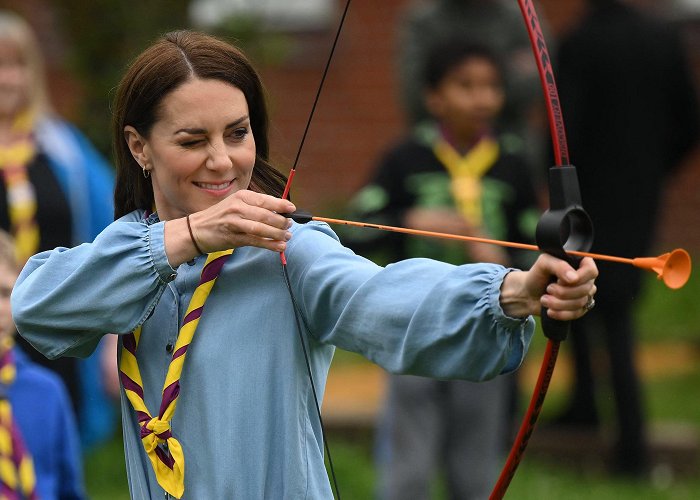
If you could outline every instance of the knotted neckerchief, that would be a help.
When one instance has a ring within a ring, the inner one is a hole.
[[[27,450],[18,427],[15,423],[12,414],[12,409],[6,391],[16,378],[16,369],[11,340],[2,346],[3,351],[0,355],[0,499],[5,500],[25,499],[30,500],[37,500],[36,485],[36,480],[32,458]]]
[[[481,179],[486,172],[492,167],[499,155],[498,143],[491,136],[483,136],[464,156],[459,153],[443,138],[439,139],[433,147],[433,151],[437,158],[445,167],[451,178],[451,190],[459,213],[469,222],[478,228],[482,223]]]
[[[168,493],[177,498],[181,498],[184,492],[184,455],[180,442],[172,436],[170,423],[176,407],[180,390],[180,380],[187,351],[192,340],[206,301],[225,262],[234,250],[227,250],[209,254],[202,270],[199,283],[189,303],[174,349],[163,387],[161,404],[157,417],[152,416],[145,404],[143,384],[136,357],[136,353],[141,333],[140,325],[134,332],[124,335],[120,366],[120,378],[126,394],[136,413],[141,430],[142,443],[151,462],[159,485]]]
[[[11,233],[14,239],[17,261],[22,264],[38,251],[40,239],[39,227],[36,221],[37,204],[35,191],[28,177],[28,166],[36,154],[35,142],[30,132],[32,125],[31,113],[24,113],[18,117],[13,126],[13,130],[21,133],[23,138],[9,145],[0,146],[0,169],[5,184]]]

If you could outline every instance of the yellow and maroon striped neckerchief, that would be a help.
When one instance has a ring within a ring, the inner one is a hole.
[[[27,135],[26,137],[10,145],[0,147],[0,171],[5,184],[10,225],[10,231],[15,241],[15,249],[18,262],[22,265],[39,250],[40,234],[38,225],[36,221],[37,202],[34,188],[29,180],[28,171],[28,166],[36,154],[36,146],[31,136]]]
[[[446,139],[441,139],[434,145],[433,152],[449,173],[451,178],[451,189],[458,211],[470,223],[478,227],[483,223],[481,181],[486,172],[492,167],[498,158],[499,152],[498,142],[490,136],[483,136],[465,155],[461,155]]]
[[[20,431],[13,418],[11,405],[6,391],[16,378],[16,367],[12,347],[13,343],[10,341],[2,346],[3,351],[0,355],[0,384],[2,392],[0,396],[0,498],[5,499],[23,498],[29,500],[37,500],[35,472],[31,456],[26,447]]]
[[[178,440],[173,437],[170,423],[176,407],[180,390],[180,379],[188,347],[191,343],[206,301],[225,262],[234,250],[228,250],[209,254],[202,270],[199,283],[192,296],[179,332],[163,387],[161,403],[157,417],[153,417],[145,405],[143,385],[136,357],[136,353],[141,333],[141,326],[129,334],[123,336],[123,346],[120,363],[120,378],[126,394],[136,413],[141,430],[141,440],[153,467],[158,483],[168,493],[176,498],[181,498],[184,492],[184,453]]]
[[[33,255],[38,251],[40,242],[40,231],[36,221],[37,203],[34,187],[29,180],[28,168],[37,151],[33,130],[35,123],[35,113],[32,109],[28,109],[16,116],[11,130],[21,138],[10,144],[0,146],[0,170],[5,185],[10,226],[10,232],[14,238],[17,261],[22,265]]]

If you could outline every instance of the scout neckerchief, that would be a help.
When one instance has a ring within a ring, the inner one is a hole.
[[[152,465],[159,485],[168,493],[180,499],[184,492],[184,455],[180,442],[172,436],[170,423],[176,407],[180,390],[180,379],[186,354],[202,314],[204,305],[225,262],[234,250],[227,250],[209,254],[202,270],[199,283],[192,296],[181,327],[164,383],[160,408],[157,416],[153,417],[145,405],[143,384],[136,358],[136,354],[141,332],[141,327],[123,337],[123,345],[120,364],[120,378],[126,394],[136,413],[141,430],[141,440]]]
[[[7,341],[0,348],[2,352],[0,358],[0,498],[11,500],[18,499],[37,500],[36,481],[32,459],[24,443],[19,429],[12,416],[12,410],[7,393],[9,386],[14,382],[16,375],[16,369],[12,347],[12,341]]]
[[[497,141],[486,134],[463,156],[442,136],[433,146],[433,151],[437,158],[445,167],[451,178],[451,190],[458,211],[467,221],[477,227],[481,226],[482,222],[481,178],[493,165],[499,156],[499,149]]]
[[[6,192],[10,225],[10,233],[14,236],[16,254],[18,262],[22,264],[38,251],[40,239],[39,227],[36,221],[37,204],[35,191],[28,177],[28,167],[37,152],[34,140],[31,135],[32,120],[30,113],[22,113],[13,126],[13,131],[18,132],[22,135],[21,139],[11,144],[0,146],[0,169],[5,186]]]

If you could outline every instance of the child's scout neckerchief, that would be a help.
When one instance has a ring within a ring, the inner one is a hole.
[[[145,405],[143,384],[136,357],[136,353],[141,333],[141,325],[132,333],[123,336],[123,345],[120,364],[120,378],[127,397],[135,410],[140,427],[142,443],[151,462],[159,485],[168,493],[177,498],[181,498],[184,492],[184,453],[178,440],[173,437],[170,423],[176,407],[180,390],[180,379],[188,347],[191,343],[206,301],[227,258],[232,254],[233,249],[209,254],[202,270],[199,283],[192,296],[181,327],[168,369],[162,392],[161,405],[157,416],[153,417]]]
[[[14,342],[8,341],[1,346],[0,363],[0,498],[23,498],[27,500],[37,500],[35,472],[31,456],[25,445],[19,428],[14,421],[7,391],[16,378],[16,367],[12,347]]]
[[[10,223],[10,230],[15,242],[16,256],[19,263],[23,264],[38,251],[40,239],[39,227],[36,221],[37,204],[35,191],[28,178],[28,167],[36,153],[35,142],[31,134],[32,121],[30,113],[24,113],[16,120],[13,129],[21,133],[23,138],[9,145],[0,146],[0,170],[5,185]]]
[[[433,151],[437,158],[445,167],[451,178],[451,190],[459,213],[471,224],[477,227],[482,226],[481,179],[497,160],[499,153],[499,147],[497,141],[486,134],[463,156],[445,139],[441,138],[434,144]]]

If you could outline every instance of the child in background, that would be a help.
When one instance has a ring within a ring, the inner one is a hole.
[[[19,273],[15,255],[15,246],[8,234],[0,230],[0,498],[17,498],[49,500],[77,500],[86,498],[83,485],[78,432],[67,391],[60,378],[51,371],[32,362],[14,343],[15,330],[10,307],[10,294]]]
[[[539,212],[529,169],[522,156],[522,142],[515,136],[497,135],[495,124],[505,103],[504,83],[500,64],[486,47],[460,39],[451,39],[434,47],[427,60],[424,87],[425,106],[431,116],[384,156],[372,182],[359,193],[352,204],[353,216],[365,221],[426,230],[524,242],[532,239]],[[443,466],[450,498],[487,498],[500,464],[515,391],[515,380],[512,376],[502,377],[483,383],[460,381],[443,381],[403,375],[390,375],[386,413],[379,432],[380,461],[383,467],[382,498],[428,498],[434,473]],[[481,261],[526,268],[531,264],[527,254],[504,251],[499,247],[474,243],[436,241],[381,232],[364,231],[350,235],[349,246],[366,256],[392,261],[414,257],[427,257],[458,264]]]

